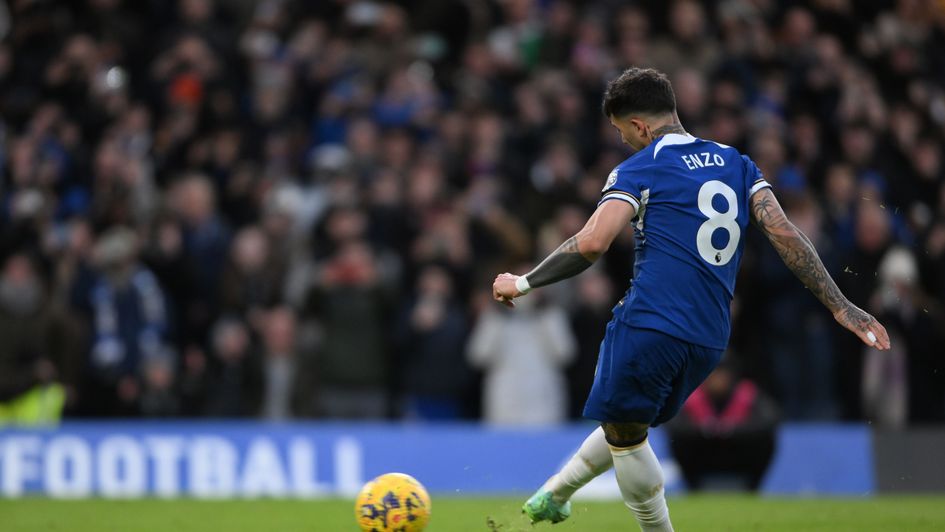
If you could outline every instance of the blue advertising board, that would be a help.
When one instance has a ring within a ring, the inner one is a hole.
[[[866,425],[847,425],[814,424],[810,425],[786,425],[779,431],[776,454],[762,486],[762,491],[773,494],[796,495],[829,494],[840,495],[869,495],[875,492],[874,458],[871,431]]]
[[[201,422],[97,422],[67,423],[49,430],[0,429],[0,497],[35,495],[58,497],[322,497],[353,496],[365,481],[383,472],[400,471],[415,475],[433,494],[488,495],[531,492],[572,455],[594,426],[581,424],[549,429],[499,429],[473,425],[377,424]],[[770,493],[865,494],[873,489],[869,431],[859,427],[787,426],[781,431],[778,454],[763,488]],[[668,449],[665,433],[654,429],[650,442],[663,464],[669,494],[685,489]],[[619,498],[612,471],[607,473],[580,492],[584,497]]]

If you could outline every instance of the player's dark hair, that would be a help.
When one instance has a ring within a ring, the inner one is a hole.
[[[675,96],[671,83],[665,74],[654,69],[646,69],[633,67],[626,70],[619,76],[608,84],[603,97],[602,108],[605,116],[621,118],[630,114],[643,114],[656,115],[675,112],[676,106]]]

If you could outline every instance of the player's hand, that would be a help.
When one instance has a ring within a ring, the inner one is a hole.
[[[836,321],[855,334],[868,346],[881,350],[888,350],[890,347],[890,342],[888,334],[886,330],[873,316],[854,305],[848,302],[847,305],[834,313],[834,317]]]
[[[493,298],[497,301],[511,308],[515,307],[513,299],[522,295],[515,286],[518,276],[506,272],[498,275],[495,279],[493,285]]]

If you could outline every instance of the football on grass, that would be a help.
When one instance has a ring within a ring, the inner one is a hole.
[[[358,495],[355,506],[356,517],[361,530],[365,532],[418,532],[424,530],[429,521],[431,513],[431,503],[429,495],[421,483],[409,475],[401,473],[387,473],[367,482]]]

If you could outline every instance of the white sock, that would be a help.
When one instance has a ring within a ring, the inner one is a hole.
[[[543,487],[553,493],[554,499],[560,503],[567,501],[575,492],[593,479],[609,469],[613,463],[610,448],[606,441],[602,427],[598,427],[584,441],[576,454],[572,456],[562,469],[548,480]]]
[[[643,532],[673,532],[664,493],[664,477],[659,463],[647,440],[641,444],[627,448],[611,448],[617,481],[625,504],[635,515]]]

